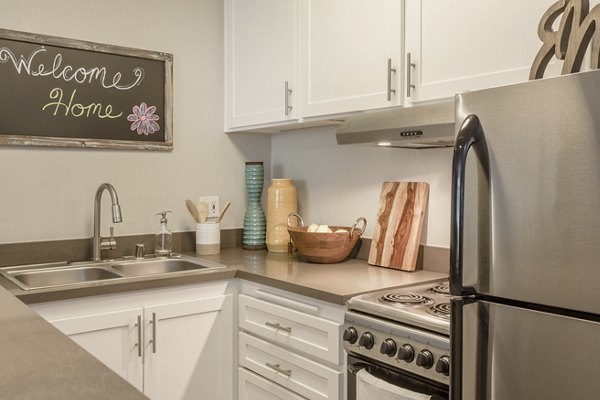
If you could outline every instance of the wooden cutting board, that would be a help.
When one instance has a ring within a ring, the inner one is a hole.
[[[429,190],[429,184],[424,182],[383,182],[376,224],[374,228],[368,263],[373,265],[409,271],[415,271],[425,210],[427,206]]]

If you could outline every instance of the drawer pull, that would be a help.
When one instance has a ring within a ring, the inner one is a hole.
[[[266,361],[266,366],[276,371],[289,377],[291,377],[292,373],[292,371],[291,369],[285,370],[280,367],[280,364],[274,364],[267,362]]]
[[[266,325],[275,329],[287,332],[289,334],[291,334],[292,330],[292,327],[284,327],[282,326],[278,323],[265,322],[265,326]]]

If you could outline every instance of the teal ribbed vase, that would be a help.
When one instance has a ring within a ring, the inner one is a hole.
[[[244,249],[253,250],[261,250],[266,249],[265,239],[266,235],[266,223],[265,214],[262,207],[261,202],[264,180],[264,169],[263,162],[246,162],[245,167],[245,177],[248,200],[246,211],[244,217],[243,238],[242,243]]]

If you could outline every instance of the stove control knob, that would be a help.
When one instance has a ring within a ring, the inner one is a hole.
[[[350,344],[354,344],[357,340],[358,339],[358,335],[357,330],[353,327],[350,327],[346,328],[343,334],[343,340],[349,342]]]
[[[399,359],[408,363],[412,362],[414,359],[415,354],[414,349],[410,344],[403,344],[400,348],[398,352],[398,359]]]
[[[397,347],[395,341],[390,338],[386,338],[381,344],[380,349],[380,353],[392,357],[396,354]]]
[[[360,337],[358,345],[365,348],[370,349],[374,346],[374,338],[371,332],[365,332]]]
[[[432,353],[428,350],[421,350],[418,355],[416,361],[417,366],[422,367],[426,369],[429,369],[433,367],[434,362],[434,358]]]
[[[441,356],[436,364],[435,369],[435,371],[442,374],[446,376],[449,376],[450,372],[450,366],[449,357],[447,356]]]

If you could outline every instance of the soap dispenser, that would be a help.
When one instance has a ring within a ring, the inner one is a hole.
[[[163,211],[155,215],[161,215],[160,224],[160,228],[159,232],[155,236],[155,244],[154,251],[156,256],[167,256],[171,255],[172,251],[172,232],[168,229],[167,224],[167,220],[166,215],[172,211]]]

